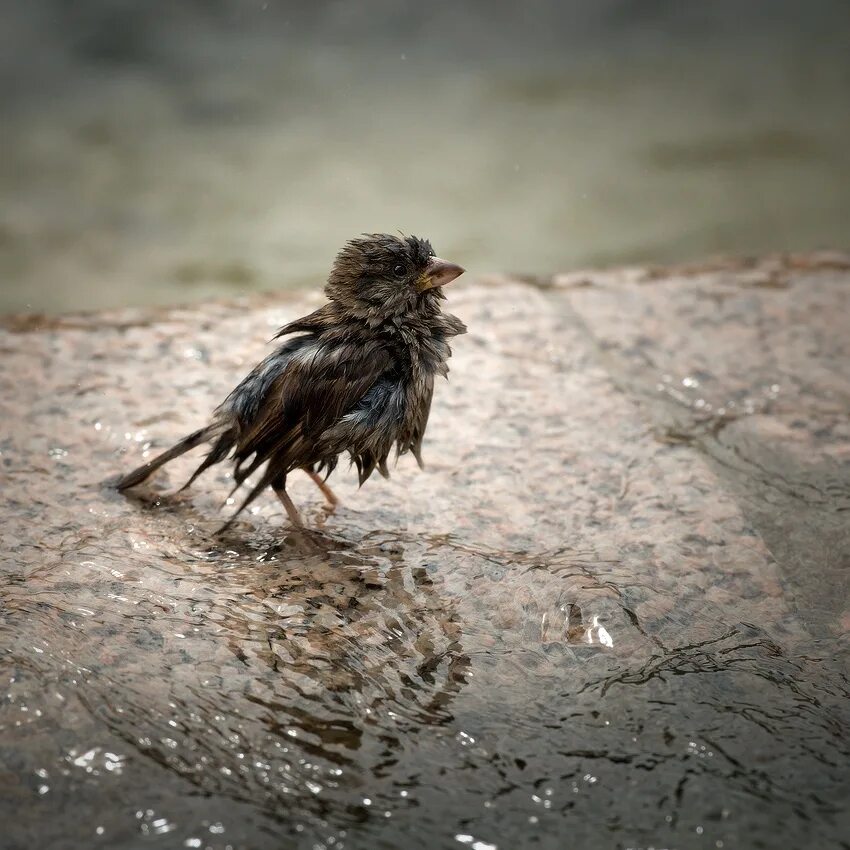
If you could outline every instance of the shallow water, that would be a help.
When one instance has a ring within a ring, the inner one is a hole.
[[[728,270],[715,281],[692,277],[631,283],[621,275],[545,291],[514,283],[457,287],[449,303],[472,330],[457,341],[450,382],[439,387],[428,435],[425,474],[403,460],[390,481],[371,481],[360,491],[351,475],[334,476],[344,506],[329,516],[309,480],[293,481],[293,495],[314,531],[293,534],[270,497],[219,537],[226,471],[209,474],[188,493],[172,496],[192,464],[184,458],[131,501],[110,490],[108,480],[195,425],[264,348],[269,331],[308,306],[275,301],[146,315],[127,313],[3,331],[2,416],[14,426],[0,444],[4,520],[0,596],[0,783],[6,846],[308,848],[721,847],[835,846],[846,836],[847,732],[846,634],[848,598],[835,567],[845,489],[841,400],[847,380],[839,366],[847,335],[835,334],[847,288],[830,272],[786,273],[785,288],[751,287],[754,273]],[[718,435],[753,463],[732,476],[717,468],[694,401],[695,380],[709,401],[763,399]],[[799,474],[785,483],[790,505],[778,500],[776,474],[751,447],[799,454]],[[802,511],[817,536],[787,535],[788,551],[773,548],[765,516],[777,523]],[[674,383],[685,393],[677,414],[675,441],[667,406]],[[822,316],[799,336],[800,311]],[[616,333],[625,306],[633,319],[629,333]],[[780,426],[800,418],[796,441]],[[658,403],[643,398],[649,374]],[[831,456],[832,479],[816,473]],[[738,369],[745,348],[750,369]]]
[[[155,517],[163,538],[134,539],[133,553],[73,538],[64,542],[73,553],[26,573],[26,583],[5,590],[4,632],[14,632],[4,685],[3,736],[17,741],[19,785],[6,791],[23,806],[13,821],[47,845],[132,846],[142,837],[165,846],[279,846],[301,834],[298,846],[559,846],[565,829],[578,847],[596,842],[606,831],[619,846],[768,846],[775,806],[787,807],[787,834],[828,834],[825,825],[843,809],[836,782],[847,769],[838,714],[840,690],[824,670],[824,659],[806,657],[800,645],[710,607],[637,585],[629,571],[592,553],[511,553],[476,551],[450,540],[345,530],[358,541],[331,538],[235,540],[178,552],[173,542],[195,519],[177,510]],[[76,813],[57,822],[38,815],[57,806]],[[163,563],[152,569],[147,552],[154,549]]]

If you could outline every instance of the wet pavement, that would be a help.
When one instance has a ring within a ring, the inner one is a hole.
[[[849,845],[847,635],[850,630],[850,257],[823,254],[671,269],[631,269],[522,281],[496,278],[452,289],[449,305],[471,328],[456,344],[449,384],[439,385],[425,447],[426,472],[404,457],[389,482],[371,481],[358,492],[355,475],[341,470],[333,481],[345,504],[330,516],[306,476],[292,491],[314,533],[293,533],[272,496],[219,537],[227,472],[211,471],[188,492],[174,496],[194,458],[177,461],[130,501],[111,490],[108,481],[199,424],[259,356],[276,327],[313,306],[315,299],[285,296],[186,309],[8,320],[0,334],[0,511],[0,807],[4,847],[393,848],[733,848]]]

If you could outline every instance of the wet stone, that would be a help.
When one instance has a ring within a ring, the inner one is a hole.
[[[215,404],[263,353],[275,327],[315,306],[310,298],[279,297],[177,310],[7,321],[0,335],[0,506],[0,805],[4,847],[433,848],[599,847],[716,847],[835,846],[847,832],[847,663],[850,472],[850,260],[829,254],[693,267],[586,272],[530,282],[495,279],[453,288],[449,303],[471,330],[456,341],[450,383],[439,385],[425,446],[426,472],[404,457],[388,482],[375,479],[358,491],[354,474],[341,469],[333,481],[344,504],[330,516],[309,480],[293,480],[293,496],[315,533],[293,533],[272,496],[219,537],[228,471],[213,469],[188,492],[174,495],[194,461],[183,457],[129,500],[109,487],[116,476],[201,423]]]

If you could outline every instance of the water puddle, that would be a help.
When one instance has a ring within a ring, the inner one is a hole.
[[[763,631],[625,580],[624,564],[587,551],[512,553],[478,550],[451,538],[404,537],[349,527],[343,533],[217,539],[187,505],[151,511],[128,545],[120,522],[96,542],[71,538],[22,580],[5,580],[2,628],[5,646],[0,733],[5,758],[18,767],[18,799],[31,794],[100,808],[98,824],[83,816],[69,831],[79,847],[141,838],[170,847],[271,846],[285,834],[312,847],[396,846],[411,827],[457,845],[507,847],[547,834],[554,815],[574,809],[609,823],[623,791],[652,807],[639,832],[652,827],[659,838],[688,814],[687,795],[720,786],[736,818],[747,818],[748,800],[780,795],[812,814],[836,810],[829,800],[829,774],[841,761],[825,740],[839,731],[827,705],[834,691],[813,660],[791,659]],[[766,774],[763,759],[800,768],[817,760],[824,787],[799,788],[774,767]],[[730,834],[721,811],[706,828],[715,843]],[[746,758],[737,753],[742,733],[750,738]],[[187,549],[177,531],[190,529],[193,546]]]

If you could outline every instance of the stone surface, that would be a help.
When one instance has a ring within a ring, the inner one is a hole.
[[[343,506],[329,517],[309,480],[296,482],[292,494],[317,532],[294,535],[271,496],[219,538],[227,472],[211,471],[190,492],[172,496],[194,461],[184,457],[130,501],[109,488],[116,475],[199,424],[259,356],[276,326],[314,306],[310,299],[272,298],[178,310],[7,320],[0,336],[0,497],[3,545],[0,555],[0,802],[8,847],[478,847],[713,847],[835,846],[847,832],[848,508],[850,504],[850,259],[825,254],[671,269],[577,273],[544,280],[495,279],[452,289],[449,303],[471,330],[456,342],[449,384],[439,385],[425,448],[426,472],[404,457],[389,482],[370,481],[359,492],[352,472],[334,477]]]

